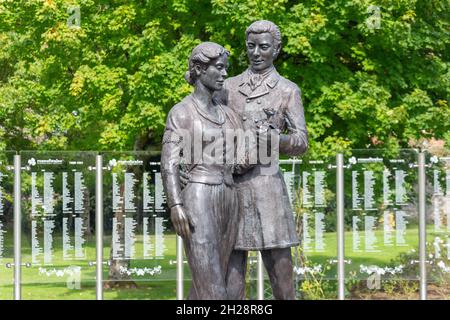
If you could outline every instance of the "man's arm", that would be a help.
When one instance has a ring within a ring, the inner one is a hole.
[[[304,110],[300,92],[300,89],[297,87],[292,90],[288,98],[287,105],[284,111],[284,115],[287,132],[287,134],[280,134],[280,143],[279,145],[281,154],[285,154],[289,156],[298,156],[304,154],[308,148],[308,136],[304,114]]]

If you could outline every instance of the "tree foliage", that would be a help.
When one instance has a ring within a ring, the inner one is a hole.
[[[183,79],[190,50],[201,41],[216,41],[231,51],[229,75],[235,75],[243,71],[248,63],[245,54],[245,28],[256,19],[269,19],[279,25],[283,34],[283,48],[276,65],[281,74],[298,84],[301,89],[313,155],[329,155],[340,148],[397,148],[412,145],[421,138],[445,139],[450,144],[450,0],[352,0],[308,0],[304,1],[272,0],[202,0],[0,0],[0,149],[121,150],[159,148],[166,115],[172,106],[193,89]],[[367,19],[374,15],[367,10],[372,3],[379,7],[381,17],[379,28],[372,28]],[[81,27],[70,26],[71,7],[80,7]]]

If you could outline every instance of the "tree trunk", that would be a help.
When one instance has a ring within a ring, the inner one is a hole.
[[[130,260],[121,260],[113,259],[113,254],[112,245],[111,243],[110,257],[110,261],[108,281],[104,283],[104,288],[115,288],[119,287],[126,288],[136,288],[137,284],[125,273],[120,272],[121,267],[128,269],[130,266]],[[137,151],[145,150],[147,146],[151,145],[153,135],[150,131],[137,137],[134,144],[134,150]],[[120,212],[116,212],[115,217],[118,223],[117,228],[118,233],[121,237],[120,242],[123,243],[125,217],[124,204],[122,204],[122,209]],[[138,187],[142,182],[142,178],[143,170],[140,168],[135,168],[134,171]],[[140,201],[137,207],[138,210],[136,219],[141,222],[142,218],[142,201]],[[120,194],[123,199],[124,193],[124,185],[122,185],[120,189]],[[144,162],[144,166],[149,162],[146,156]],[[138,231],[142,225],[138,223]],[[122,249],[122,256],[124,256]]]
[[[131,278],[128,274],[124,272],[120,272],[121,268],[129,269],[130,265],[130,259],[114,259],[113,254],[113,237],[111,237],[111,243],[109,272],[108,279],[104,284],[104,289],[117,288],[137,288],[137,285]],[[119,237],[119,242],[122,243],[124,242],[124,230],[125,218],[124,203],[123,203],[120,211],[117,211],[114,216],[117,220],[117,233]],[[121,185],[120,190],[120,195],[122,200],[124,195],[124,185]],[[124,248],[123,246],[120,252],[120,256],[124,257]]]

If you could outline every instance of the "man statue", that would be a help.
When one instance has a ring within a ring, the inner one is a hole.
[[[245,280],[248,251],[260,250],[269,277],[275,299],[295,299],[291,247],[299,244],[294,221],[293,212],[289,199],[287,189],[281,173],[278,168],[273,172],[265,170],[266,165],[258,164],[244,174],[235,177],[239,198],[239,204],[241,212],[236,243],[229,262],[227,277],[227,293],[229,299],[245,299]],[[273,22],[263,20],[252,23],[246,31],[246,47],[250,63],[250,67],[240,75],[227,79],[219,95],[221,99],[241,117],[245,129],[257,132],[259,137],[263,136],[264,131],[279,134],[279,153],[291,156],[298,156],[305,153],[308,147],[308,139],[300,90],[296,84],[279,75],[273,64],[281,49],[281,32]],[[262,147],[260,138],[257,146]]]

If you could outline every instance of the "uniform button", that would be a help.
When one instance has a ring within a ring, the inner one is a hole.
[[[245,117],[244,115],[242,118],[243,121],[246,121],[247,119],[246,115]]]
[[[247,98],[246,101],[248,103],[252,102],[251,101],[251,99]]]
[[[257,101],[257,104],[261,104],[261,100],[259,98]]]

